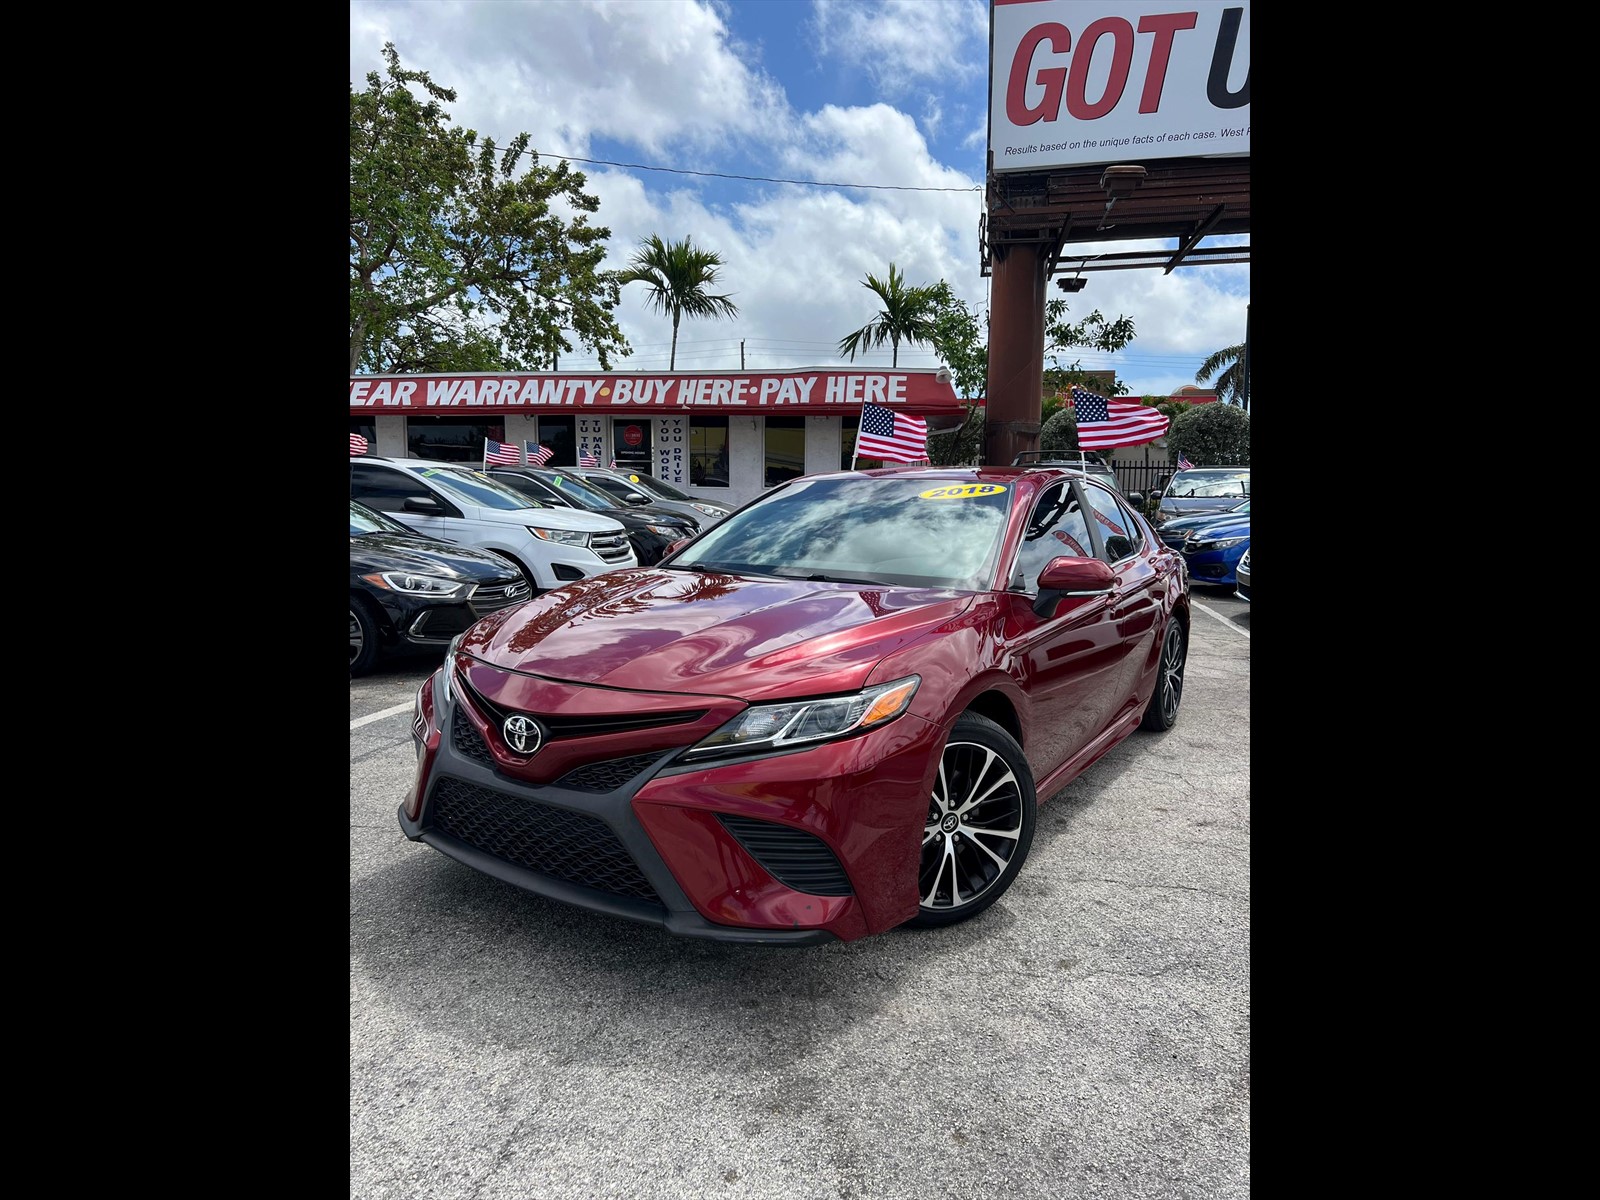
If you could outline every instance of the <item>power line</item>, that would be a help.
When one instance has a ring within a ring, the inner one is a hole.
[[[521,152],[568,161],[633,169],[707,177],[834,188],[847,188],[869,190],[896,190],[914,192],[968,192],[981,193],[983,189],[979,184],[965,187],[927,187],[904,185],[884,185],[783,178],[706,171],[595,159],[542,151],[532,148]]]

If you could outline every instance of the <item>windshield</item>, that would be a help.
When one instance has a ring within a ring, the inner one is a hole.
[[[692,501],[696,499],[673,486],[646,474],[629,471],[621,473],[628,481],[643,485],[643,490],[655,493],[659,496],[678,501]]]
[[[551,486],[575,497],[577,501],[593,509],[608,510],[622,508],[612,497],[573,476],[558,472],[540,474],[540,478]]]
[[[533,508],[544,508],[549,506],[502,483],[479,471],[463,468],[439,468],[423,468],[416,473],[460,503],[504,511]]]
[[[1244,499],[1250,495],[1250,469],[1203,469],[1178,472],[1173,476],[1164,492],[1164,496],[1178,498],[1199,497]]]
[[[375,532],[389,532],[415,535],[415,531],[395,520],[351,500],[350,505],[350,536],[354,537]]]
[[[1013,492],[1008,486],[922,478],[875,478],[855,476],[800,481],[775,491],[716,526],[666,564],[671,568],[694,568],[795,578],[825,577],[842,581],[914,586],[977,589],[989,587]]]

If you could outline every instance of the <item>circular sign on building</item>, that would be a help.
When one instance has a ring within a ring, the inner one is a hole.
[[[643,443],[643,432],[640,426],[634,425],[627,425],[623,431],[623,442],[630,447],[637,447]]]

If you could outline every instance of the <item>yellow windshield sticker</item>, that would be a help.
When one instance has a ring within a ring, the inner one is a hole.
[[[926,490],[919,493],[917,497],[931,500],[972,498],[1002,494],[1008,489],[1004,486],[993,484],[952,484]]]

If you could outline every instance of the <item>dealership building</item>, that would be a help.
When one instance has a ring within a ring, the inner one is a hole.
[[[795,476],[850,467],[863,406],[870,403],[926,420],[930,432],[958,426],[967,410],[943,369],[852,370],[835,368],[802,368],[793,370],[714,373],[543,373],[352,375],[349,382],[350,432],[364,436],[373,455],[482,463],[485,439],[514,444],[535,443],[552,451],[551,466],[576,466],[582,456],[655,476],[696,497],[736,506]]]

